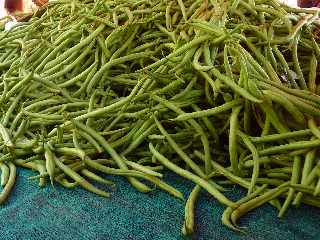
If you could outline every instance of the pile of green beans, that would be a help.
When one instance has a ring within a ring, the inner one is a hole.
[[[236,225],[240,217],[263,204],[269,203],[279,210],[279,217],[283,216],[289,206],[304,204],[320,207],[320,165],[318,148],[320,144],[320,130],[318,126],[320,114],[320,92],[318,62],[320,56],[319,33],[319,13],[315,10],[296,9],[280,5],[276,0],[196,0],[106,0],[86,1],[73,0],[50,3],[41,16],[38,12],[28,21],[0,34],[0,105],[1,109],[0,136],[1,204],[5,201],[14,185],[16,177],[16,166],[35,170],[40,173],[29,179],[38,180],[41,188],[48,182],[69,188],[80,187],[107,198],[110,193],[95,186],[92,182],[97,182],[113,188],[115,183],[101,176],[116,175],[125,177],[132,186],[141,192],[148,193],[157,187],[185,201],[185,220],[181,231],[185,234],[192,234],[195,225],[194,212],[197,199],[204,190],[226,207],[222,217],[223,224],[236,231],[244,231]],[[187,197],[163,180],[164,171],[171,171],[194,183],[194,187]],[[233,202],[223,194],[230,184],[247,189],[247,196]]]

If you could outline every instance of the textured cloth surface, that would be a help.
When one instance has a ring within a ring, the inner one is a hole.
[[[114,240],[120,239],[129,240],[145,240],[201,239],[205,240],[220,239],[276,239],[280,240],[301,239],[320,239],[320,210],[312,207],[302,206],[298,209],[292,208],[287,212],[284,219],[277,218],[277,211],[268,204],[250,213],[241,219],[239,225],[247,227],[247,235],[234,233],[223,226],[220,220],[224,207],[203,191],[198,201],[196,211],[196,218],[197,228],[194,237],[184,238],[180,232],[184,214],[184,203],[157,189],[150,194],[139,193],[122,178],[113,178],[118,186],[109,199],[102,198],[78,188],[71,190],[62,188],[56,185],[54,190],[50,185],[43,189],[38,188],[36,181],[30,181],[26,179],[33,174],[30,170],[19,170],[16,186],[8,201],[0,210],[0,239],[42,239],[70,239],[75,240],[79,239]],[[193,185],[174,175],[170,175],[165,178],[167,182],[181,190],[187,197]],[[244,194],[240,189],[232,189],[227,195],[234,200]]]

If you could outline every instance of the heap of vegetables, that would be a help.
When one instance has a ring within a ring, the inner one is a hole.
[[[317,149],[320,145],[320,130],[317,125],[320,114],[320,88],[318,82],[318,60],[320,56],[318,11],[295,9],[279,5],[276,0],[234,0],[230,1],[206,0],[117,0],[75,1],[51,3],[41,16],[36,14],[27,22],[0,34],[1,153],[0,158],[2,192],[0,196],[1,204],[8,196],[16,179],[16,166],[37,170],[40,174],[31,178],[38,179],[41,187],[49,179],[68,188],[79,186],[107,198],[109,193],[94,186],[92,181],[113,185],[111,181],[104,178],[99,173],[124,176],[137,191],[150,192],[152,184],[178,198],[184,199],[183,194],[162,180],[164,168],[196,183],[186,201],[183,234],[191,234],[194,227],[194,206],[202,188],[227,207],[221,221],[231,229],[240,230],[236,225],[238,219],[247,212],[268,202],[279,209],[279,216],[283,216],[288,206],[303,203],[320,207],[320,163]],[[247,189],[247,196],[235,202],[223,195],[226,185],[236,185]]]

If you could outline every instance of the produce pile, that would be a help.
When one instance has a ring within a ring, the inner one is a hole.
[[[320,56],[318,11],[313,10],[295,9],[279,5],[276,0],[235,0],[231,1],[207,0],[112,0],[54,2],[35,14],[30,20],[0,34],[0,92],[1,120],[0,125],[1,145],[0,163],[2,192],[0,196],[1,204],[7,198],[15,182],[17,166],[37,170],[39,174],[30,178],[44,186],[47,179],[53,185],[58,183],[70,189],[78,186],[105,197],[111,194],[95,186],[92,182],[99,182],[111,187],[115,184],[104,177],[108,175],[119,175],[125,177],[131,185],[139,191],[147,193],[155,186],[184,201],[185,195],[163,181],[163,172],[169,170],[196,184],[186,201],[183,234],[192,234],[194,227],[194,208],[202,188],[226,207],[221,221],[232,230],[243,231],[236,224],[241,216],[265,203],[269,203],[278,209],[280,218],[290,205],[298,206],[302,203],[320,207],[320,163],[319,159],[320,131],[318,127],[320,112],[320,88],[318,82],[318,60]],[[247,196],[235,202],[223,195],[229,184],[247,189]]]

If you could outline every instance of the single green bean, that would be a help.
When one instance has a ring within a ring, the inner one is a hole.
[[[9,170],[9,174],[10,172],[9,178],[7,183],[4,187],[2,192],[0,194],[0,204],[3,204],[8,197],[14,186],[16,178],[16,169],[15,165],[11,162],[8,162]]]
[[[1,174],[1,183],[0,183],[3,188],[7,183],[10,175],[10,173],[8,166],[5,163],[1,162],[0,164]]]

